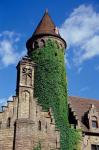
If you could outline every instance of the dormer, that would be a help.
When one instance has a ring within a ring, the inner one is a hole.
[[[91,131],[95,131],[99,130],[99,115],[94,104],[91,104],[91,107],[89,109],[88,116],[89,124],[89,128]]]

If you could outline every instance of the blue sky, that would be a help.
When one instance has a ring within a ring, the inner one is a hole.
[[[48,7],[49,13],[56,25],[59,29],[62,36],[67,42],[68,47],[67,48],[65,58],[67,74],[68,86],[68,94],[71,95],[84,97],[89,98],[99,99],[99,45],[99,1],[97,0],[57,0],[26,0],[22,1],[18,0],[11,0],[9,1],[5,0],[1,0],[0,3],[0,105],[8,99],[13,95],[15,95],[16,83],[16,66],[20,58],[25,55],[26,51],[25,45],[26,41],[32,34],[37,25],[41,18],[44,13],[45,9]]]

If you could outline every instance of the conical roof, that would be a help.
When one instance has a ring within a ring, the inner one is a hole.
[[[28,53],[34,49],[36,48],[33,48],[33,45],[36,40],[44,36],[49,37],[47,36],[51,36],[51,38],[54,37],[52,38],[57,38],[57,39],[62,41],[60,42],[63,42],[65,49],[66,47],[66,43],[64,39],[60,36],[58,29],[55,25],[48,13],[48,11],[45,11],[44,15],[41,20],[36,29],[30,38],[27,40],[26,44],[27,50],[28,48]]]
[[[33,36],[39,35],[42,34],[46,34],[60,36],[57,28],[49,15],[47,10],[46,9],[45,13],[37,27],[34,33],[33,32]]]

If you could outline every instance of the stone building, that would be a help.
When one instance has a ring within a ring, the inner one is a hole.
[[[81,129],[82,133],[82,142],[81,149],[84,150],[99,150],[99,102],[98,100],[94,100],[88,99],[77,97],[71,97],[71,95],[68,99],[69,109],[69,120],[70,124],[73,124],[76,129]]]
[[[36,67],[36,64],[30,59],[28,55],[22,58],[19,62],[17,66],[17,79],[16,92],[16,96],[13,96],[13,101],[7,101],[7,106],[2,106],[2,112],[0,112],[0,150],[33,150],[33,148],[37,145],[39,140],[42,143],[41,148],[42,146],[42,150],[59,150],[60,148],[60,134],[59,130],[58,130],[55,125],[55,121],[51,110],[50,108],[49,111],[43,111],[42,107],[34,96],[34,75]],[[95,100],[90,100],[84,99],[77,97],[69,97],[68,99],[69,111],[69,121],[75,128],[83,130],[82,131],[82,136],[81,149],[84,150],[99,150],[99,102]],[[30,54],[32,50],[39,47],[43,47],[47,39],[51,39],[58,42],[59,47],[65,49],[66,47],[66,42],[61,37],[57,28],[46,11],[41,21],[40,22],[31,38],[27,41],[26,45],[28,50],[28,54]]]

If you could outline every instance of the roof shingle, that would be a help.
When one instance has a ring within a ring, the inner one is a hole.
[[[48,13],[48,11],[45,11],[45,13],[37,27],[33,35],[33,36],[42,34],[46,34],[55,35],[60,37],[59,33],[56,33],[55,31],[56,27],[54,23]]]
[[[99,100],[96,100],[83,98],[71,96],[69,96],[68,101],[68,102],[70,105],[70,106],[76,114],[78,118],[81,123],[84,130],[88,131],[87,127],[85,125],[82,120],[82,119],[84,116],[86,112],[88,112],[92,104],[94,104],[95,107],[98,113],[99,113]]]

